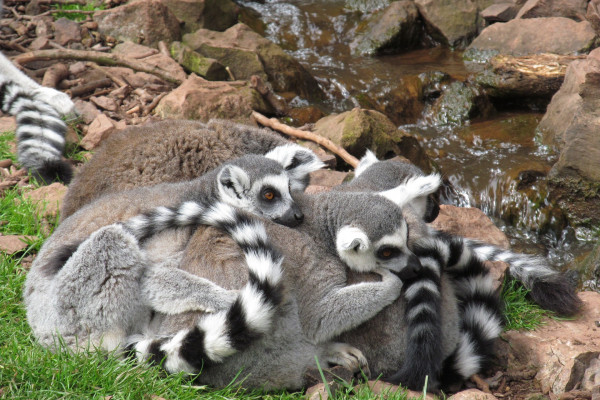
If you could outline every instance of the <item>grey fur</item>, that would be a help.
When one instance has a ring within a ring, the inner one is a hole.
[[[89,202],[106,194],[127,190],[135,187],[151,185],[168,182],[188,181],[196,178],[232,159],[248,154],[264,154],[278,146],[290,143],[271,131],[222,120],[213,120],[206,123],[184,120],[168,120],[147,125],[130,127],[113,135],[103,143],[89,162],[84,165],[75,177],[64,200],[61,210],[62,221]]]
[[[120,226],[113,225],[103,229],[113,233],[100,243],[92,233],[104,227],[158,207],[192,201],[210,205],[222,200],[242,207],[249,211],[276,219],[287,213],[287,209],[298,209],[288,193],[288,174],[293,174],[297,169],[286,170],[287,164],[262,156],[248,155],[231,162],[191,182],[164,184],[106,196],[85,207],[62,223],[41,249],[27,277],[24,296],[28,312],[28,319],[37,338],[49,346],[59,332],[70,346],[79,340],[79,345],[86,346],[89,338],[94,346],[100,345],[99,340],[108,325],[107,317],[99,315],[96,324],[84,321],[79,325],[71,307],[63,308],[56,298],[62,296],[69,298],[69,291],[61,292],[55,289],[72,280],[89,280],[88,284],[97,286],[105,292],[88,291],[86,300],[67,300],[74,304],[90,303],[92,307],[104,308],[118,307],[121,290],[102,283],[115,280],[126,281],[129,288],[139,288],[128,296],[140,297],[140,293],[149,293],[162,286],[162,291],[146,297],[147,307],[168,312],[183,312],[193,310],[217,310],[225,308],[232,302],[235,296],[204,280],[191,277],[183,271],[166,268],[162,262],[182,248],[189,233],[180,229],[171,235],[170,252],[161,253],[161,262],[153,262],[139,255],[138,242],[124,239],[132,235]],[[272,179],[282,188],[273,204],[263,205],[256,198],[261,195],[264,184],[273,190]],[[124,336],[140,332],[138,324],[124,323],[119,331],[123,333],[118,340],[111,340],[108,347],[122,344]],[[125,265],[148,265],[142,276],[138,267],[120,271],[118,277],[112,277],[110,263],[119,266],[121,256]],[[56,258],[68,244],[83,242],[63,266],[65,260]],[[111,256],[111,247],[130,243],[128,251]],[[305,154],[307,149],[285,146],[288,152]],[[297,165],[297,168],[318,167],[319,163]],[[93,271],[93,259],[104,260],[97,265],[99,271]],[[191,285],[181,292],[181,283],[188,281]],[[235,173],[223,181],[224,171]],[[231,182],[238,189],[226,187]],[[135,257],[136,261],[130,261],[128,257]]]

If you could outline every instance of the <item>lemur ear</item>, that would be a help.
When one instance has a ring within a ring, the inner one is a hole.
[[[294,144],[287,144],[277,147],[265,154],[265,157],[272,159],[280,163],[286,171],[290,180],[290,189],[293,191],[298,190],[302,191],[308,186],[309,180],[309,173],[321,169],[324,165],[314,152],[304,147]]]
[[[354,174],[355,177],[357,177],[364,172],[367,168],[376,163],[379,162],[379,161],[373,152],[369,150],[367,150],[364,156],[360,159],[359,163],[355,169]]]
[[[423,218],[427,210],[427,196],[437,191],[441,183],[441,177],[437,174],[431,174],[433,175],[419,176],[409,178],[402,184],[393,189],[381,192],[378,193],[402,207],[409,205]]]
[[[370,240],[363,230],[359,228],[346,225],[339,230],[336,237],[336,248],[339,254],[350,251],[363,252],[370,248]]]
[[[231,204],[235,204],[242,200],[245,192],[251,188],[250,179],[246,172],[242,169],[233,165],[225,165],[218,174],[217,178],[219,187],[219,191],[224,198],[223,200],[227,200]]]

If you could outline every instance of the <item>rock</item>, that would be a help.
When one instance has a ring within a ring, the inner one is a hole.
[[[88,126],[101,112],[90,102],[81,100],[79,98],[74,101],[75,107],[83,121]]]
[[[434,102],[424,114],[423,118],[428,124],[439,126],[458,126],[463,124],[471,118],[480,117],[485,117],[491,114],[494,109],[484,90],[478,85],[468,82],[455,81],[446,86],[440,97]]]
[[[584,21],[589,0],[528,0],[519,11],[516,18],[529,18],[552,17],[564,17],[573,19],[577,21]]]
[[[33,40],[29,46],[29,49],[33,51],[51,48],[50,43],[48,37],[42,36]]]
[[[326,115],[316,106],[309,105],[307,106],[290,108],[287,112],[288,116],[293,119],[294,125],[301,126],[306,124],[310,124],[314,123]]]
[[[217,31],[223,31],[234,25],[238,22],[239,7],[232,0],[159,0],[169,8],[178,19],[184,22],[183,32],[190,33],[202,28]]]
[[[479,13],[494,2],[491,0],[483,0],[479,1],[471,0],[415,0],[421,16],[425,22],[428,32],[434,39],[452,47],[463,47],[467,45],[473,37],[477,36],[478,27],[481,23]]]
[[[376,111],[356,108],[350,111],[339,114],[334,114],[321,119],[314,125],[314,132],[329,139],[346,150],[357,158],[363,157],[365,149],[371,149],[380,159],[387,158],[391,154],[403,155],[417,165],[430,164],[417,142],[418,149],[414,149],[415,143],[411,141],[412,137],[400,130],[384,115]],[[428,165],[423,169],[430,170],[432,166]]]
[[[183,81],[188,77],[180,64],[176,60],[161,53],[155,49],[128,41],[115,46],[115,47],[113,52],[124,56],[141,60],[145,63],[158,68],[169,73],[176,78]]]
[[[370,13],[384,8],[390,4],[394,0],[345,0],[345,8],[352,11],[359,11],[363,13]]]
[[[593,292],[580,292],[579,296],[584,304],[582,312],[573,320],[558,320],[547,318],[544,325],[533,331],[520,332],[516,331],[504,332],[503,337],[509,342],[500,353],[508,367],[508,373],[525,370],[533,367],[537,372],[534,379],[539,382],[543,392],[558,394],[577,388],[584,390],[593,390],[598,374],[598,367],[600,360],[600,328],[597,323],[600,319],[600,294]]]
[[[181,33],[178,20],[172,12],[161,1],[151,0],[125,4],[111,9],[95,12],[93,17],[94,21],[98,23],[98,31],[103,34],[112,36],[119,40],[125,41],[129,40],[135,43],[143,44],[149,46],[156,47],[159,41],[170,42],[181,39]]]
[[[481,33],[468,47],[464,57],[468,58],[477,58],[477,52],[487,52],[519,56],[544,53],[551,53],[565,55],[571,55],[588,52],[596,46],[598,38],[590,23],[586,21],[577,22],[567,18],[555,17],[548,18],[522,19],[514,19],[506,23],[495,23],[484,29]]]
[[[579,271],[583,279],[583,286],[585,289],[600,291],[600,241],[594,245],[594,246],[590,253],[581,261],[576,261],[576,270]]]
[[[173,42],[170,48],[170,52],[172,57],[189,72],[194,73],[208,80],[212,80],[216,81],[221,80],[226,80],[230,77],[224,66],[215,59],[205,57],[187,47],[180,42]]]
[[[32,236],[18,235],[0,235],[0,251],[7,254],[13,254],[25,250],[29,245],[25,242],[36,238]]]
[[[207,121],[211,118],[219,118],[230,119],[241,122],[250,122],[250,114],[254,110],[264,114],[272,114],[273,111],[256,90],[250,88],[247,82],[238,81],[228,82],[212,82],[192,74],[185,82],[161,100],[156,109],[156,114],[162,118],[179,119],[196,119]]]
[[[435,400],[436,397],[432,394],[428,392],[423,398],[423,393],[402,388],[396,385],[393,385],[379,380],[375,381],[371,380],[366,383],[366,384],[377,398],[381,397],[386,398],[390,397],[393,398],[397,398],[400,393],[405,393],[407,399],[416,399],[416,398],[424,400]],[[362,385],[357,385],[354,389],[359,389]]]
[[[450,396],[448,400],[497,400],[497,397],[496,397],[490,393],[486,393],[480,390],[476,389],[469,389],[457,393],[451,396]]]
[[[518,8],[512,3],[497,3],[491,5],[482,11],[481,10],[480,16],[489,23],[500,22],[506,22],[514,18],[518,12]]]
[[[349,173],[345,172],[326,170],[322,169],[310,173],[310,184],[313,185],[325,187],[333,187],[339,185],[347,179]]]
[[[600,34],[600,0],[591,0],[588,4],[586,13],[585,17],[591,24],[597,34]]]
[[[490,219],[487,215],[477,208],[471,207],[459,207],[448,205],[440,205],[440,212],[437,218],[430,224],[436,229],[456,235],[478,240],[487,243],[492,244],[505,249],[509,249],[509,242],[506,236]]]
[[[252,75],[256,75],[265,81],[269,81],[275,91],[292,98],[297,95],[306,99],[314,99],[319,98],[323,95],[316,80],[302,67],[298,61],[283,51],[280,47],[251,30],[248,26],[239,23],[223,32],[217,32],[201,29],[192,34],[184,35],[183,42],[191,48],[206,57],[216,59],[222,64],[230,68],[235,78],[239,80],[249,80]]]
[[[90,101],[99,107],[105,110],[112,111],[116,111],[118,107],[114,99],[104,96],[97,97],[93,96],[91,98],[90,96]]]
[[[449,81],[449,76],[440,72],[426,72],[419,75],[407,75],[395,83],[385,81],[378,85],[374,85],[372,90],[368,93],[364,93],[356,96],[360,105],[364,108],[373,109],[382,113],[389,117],[392,122],[397,125],[415,124],[422,115],[425,107],[425,100],[430,97],[439,97],[443,86]]]
[[[117,44],[114,48],[112,53],[124,56],[128,58],[135,59],[140,59],[154,55],[160,53],[157,49],[135,43],[131,41],[127,40],[122,43]]]
[[[552,168],[549,175],[549,183],[552,197],[566,213],[572,224],[593,227],[600,223],[600,136],[596,135],[600,127],[599,111],[600,103],[600,48],[591,52],[586,59],[572,62],[567,70],[564,82],[559,91],[553,97],[538,127],[543,143],[556,146],[560,153],[559,158]]]
[[[117,122],[103,114],[99,114],[92,122],[89,126],[86,134],[80,143],[80,146],[87,150],[90,150],[98,146],[100,142],[110,136],[117,128]]]
[[[44,186],[29,192],[25,193],[24,197],[25,197],[32,201],[36,206],[36,212],[38,216],[49,217],[53,218],[57,215],[67,190],[67,187],[60,183],[56,182],[46,186]]]
[[[498,55],[491,58],[485,69],[474,77],[474,81],[483,87],[487,95],[494,99],[500,99],[513,103],[534,102],[537,107],[545,107],[555,93],[560,89],[568,66],[571,62],[585,56],[564,56],[551,54],[534,55],[517,57],[508,55]]]
[[[54,27],[54,40],[60,45],[64,46],[70,43],[76,42],[80,42],[82,39],[81,33],[81,29],[78,23],[63,17],[56,20],[53,25]]]
[[[149,85],[164,85],[164,81],[156,76],[154,75],[142,72],[136,72],[128,68],[120,67],[106,67],[110,72],[121,78],[134,88],[143,88]]]
[[[412,49],[418,45],[422,32],[422,26],[419,17],[419,13],[417,8],[413,2],[407,1],[395,1],[384,9],[375,13],[368,18],[357,31],[355,38],[350,44],[350,49],[354,54],[365,55],[372,55],[386,53],[396,53]]]

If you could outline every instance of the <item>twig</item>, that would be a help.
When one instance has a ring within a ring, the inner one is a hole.
[[[144,63],[126,58],[118,55],[107,53],[102,53],[91,51],[64,49],[57,49],[53,50],[42,50],[34,51],[16,56],[13,61],[19,64],[24,64],[35,61],[42,60],[65,59],[84,61],[92,61],[103,65],[128,67],[137,71],[149,73],[155,75],[168,82],[179,85],[183,82],[169,73],[155,66],[150,66]]]
[[[64,91],[72,97],[77,97],[95,90],[95,89],[100,88],[107,87],[112,85],[112,81],[106,77],[102,79],[93,81],[80,86],[75,87],[71,89]]]
[[[284,115],[288,113],[288,108],[286,102],[281,98],[274,93],[271,87],[262,80],[260,76],[256,75],[252,75],[250,78],[250,87],[258,91],[261,95],[275,110],[278,115]]]
[[[72,4],[81,5],[87,5],[88,1],[84,0],[38,0],[38,4],[53,4],[68,5]],[[27,3],[32,0],[12,0],[12,2],[18,2]]]
[[[225,69],[227,72],[229,76],[232,81],[235,81],[236,79],[232,71],[229,66],[226,66]]]
[[[290,136],[306,140],[309,140],[314,142],[329,150],[343,159],[343,160],[354,168],[358,165],[359,160],[350,154],[344,149],[334,143],[330,140],[311,132],[303,131],[281,123],[274,118],[270,119],[255,111],[253,111],[252,116],[257,122],[264,126],[266,126]]]
[[[489,387],[488,383],[476,374],[475,374],[470,377],[470,380],[474,382],[479,390],[480,390],[486,393],[491,393],[490,387]]]
[[[167,93],[161,93],[153,99],[153,101],[147,106],[145,108],[142,115],[145,116],[149,115],[158,104],[163,97],[166,96]]]
[[[57,63],[50,66],[45,73],[42,81],[42,85],[53,88],[57,88],[59,83],[69,75],[68,67],[61,63]]]
[[[14,50],[24,53],[30,52],[29,51],[29,50],[21,45],[17,43],[14,41],[8,42],[4,41],[0,41],[0,46]]]
[[[130,109],[125,112],[128,115],[139,112],[141,109],[140,105],[139,104]]]
[[[160,52],[161,53],[166,56],[170,58],[171,58],[171,55],[169,50],[165,42],[163,41],[159,41],[158,44],[158,48]]]
[[[129,86],[128,83],[123,80],[123,79],[104,68],[103,68],[92,62],[87,62],[86,65],[92,68],[101,72],[113,81],[120,87],[127,86]]]

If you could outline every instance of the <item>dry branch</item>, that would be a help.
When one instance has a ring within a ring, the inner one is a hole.
[[[359,160],[350,154],[344,149],[334,143],[330,140],[311,132],[300,130],[281,123],[275,118],[270,119],[263,115],[253,110],[252,115],[255,120],[262,125],[283,133],[287,135],[301,139],[313,141],[323,147],[337,155],[354,168],[358,165]]]
[[[112,85],[112,81],[108,78],[103,78],[103,79],[92,81],[83,85],[75,87],[65,91],[71,97],[78,97],[93,91],[98,88],[104,88]]]
[[[57,88],[61,81],[69,76],[69,72],[67,66],[61,63],[57,63],[52,65],[47,69],[45,73],[42,81],[42,85],[53,88]]]
[[[91,51],[64,49],[55,49],[51,50],[42,50],[34,51],[16,56],[13,61],[18,64],[23,65],[34,61],[45,60],[65,59],[83,61],[91,61],[102,65],[127,67],[137,71],[153,74],[168,82],[179,85],[183,82],[169,73],[157,67],[138,61],[129,59],[118,55]]]

